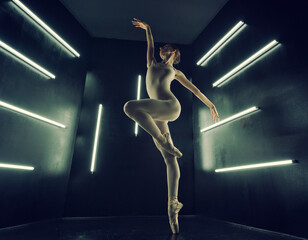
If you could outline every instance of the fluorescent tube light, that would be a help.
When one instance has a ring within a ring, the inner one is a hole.
[[[233,120],[234,120],[243,116],[249,114],[258,110],[260,108],[253,106],[255,107],[252,107],[248,109],[234,115],[228,118],[218,122],[208,127],[201,130],[200,132],[204,132],[219,126],[225,123],[230,122]]]
[[[22,109],[6,103],[1,101],[0,102],[0,106],[4,107],[17,112],[20,113],[21,113],[34,118],[54,125],[63,128],[67,127],[65,126],[64,125],[54,121],[38,115]]]
[[[55,75],[54,75],[43,68],[31,60],[15,50],[6,44],[4,42],[0,41],[0,46],[22,60],[30,65],[44,74],[51,78],[55,79]]]
[[[94,171],[96,158],[97,150],[97,146],[99,133],[101,121],[102,109],[102,104],[99,104],[99,109],[97,118],[96,129],[95,135],[94,146],[92,155],[91,172],[93,173]]]
[[[197,63],[197,65],[199,65],[204,66],[207,61],[213,56],[215,55],[214,53],[223,46],[223,45],[228,39],[231,40],[231,35],[235,36],[235,32],[239,32],[240,28],[242,31],[246,25],[246,24],[243,23],[245,22],[239,21],[229,32],[206,53]]]
[[[226,168],[216,169],[215,172],[221,172],[230,171],[246,169],[253,168],[257,168],[271,166],[283,165],[292,164],[293,162],[293,160],[285,160],[281,161],[271,162],[266,163],[254,164],[241,166]]]
[[[139,75],[138,78],[138,83],[137,96],[137,100],[141,99],[140,98],[140,94],[141,82],[141,75]],[[138,125],[136,121],[135,126],[135,136],[137,136],[138,132]]]
[[[29,9],[22,3],[18,0],[12,0],[16,5],[17,6],[27,14],[42,27],[50,34],[67,49],[76,56],[80,58],[80,54],[75,50],[67,43],[57,34],[41,20]]]
[[[234,75],[246,66],[248,65],[258,58],[263,54],[278,44],[279,43],[275,40],[274,40],[268,44],[260,50],[247,59],[239,65],[222,77],[217,81],[214,84],[213,82],[213,87],[215,87],[222,84],[224,82],[229,78]]]
[[[10,168],[17,169],[30,170],[34,170],[34,167],[26,166],[19,165],[7,164],[0,163],[0,167],[3,168]]]

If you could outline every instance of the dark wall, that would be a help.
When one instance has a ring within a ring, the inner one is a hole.
[[[203,68],[194,64],[192,77],[193,81],[216,106],[221,120],[254,106],[260,107],[261,111],[200,134],[201,129],[213,124],[210,110],[197,99],[193,99],[195,175],[196,191],[196,213],[256,227],[307,237],[308,191],[308,164],[307,160],[308,122],[308,100],[307,95],[308,89],[307,46],[307,20],[306,15],[307,1],[294,1],[290,2],[230,0],[197,39],[193,44],[193,59],[195,63],[240,20],[244,21],[248,26],[227,44]],[[213,88],[212,84],[243,61],[274,39],[281,43],[278,47],[234,77],[227,83],[218,88]],[[300,161],[295,165],[220,173],[215,173],[214,169],[249,164],[284,160],[293,159]]]
[[[9,1],[1,1],[0,10],[0,40],[12,47],[57,76],[55,79],[48,78],[6,51],[0,47],[0,101],[7,103],[64,124],[66,128],[61,128],[4,108],[0,106],[0,163],[34,166],[34,171],[0,168],[0,228],[49,218],[61,217],[63,212],[66,191],[69,175],[76,132],[85,79],[89,36],[77,22],[59,2],[51,0],[43,1],[24,0],[23,3],[27,6],[57,33],[77,50],[81,54],[81,58],[75,58],[47,33]]]
[[[145,87],[146,65],[146,42],[127,41],[111,39],[93,39],[92,46],[91,62],[87,75],[81,115],[75,148],[65,211],[65,216],[90,216],[145,215],[165,215],[167,211],[167,202],[168,198],[167,189],[166,168],[163,158],[155,146],[151,136],[140,127],[137,138],[134,133],[135,122],[126,116],[123,110],[124,105],[128,100],[137,99],[137,80],[139,73],[142,77],[141,92],[141,98],[148,98]],[[192,94],[178,82],[174,81],[170,88],[178,98],[182,106],[181,116],[174,122],[169,122],[169,126],[174,143],[183,153],[183,157],[178,160],[181,171],[179,194],[179,199],[185,203],[182,214],[192,214],[194,208],[193,189],[193,146],[192,123]],[[100,103],[103,107],[95,171],[92,175],[90,170],[98,109]],[[179,45],[182,58],[180,65],[176,67],[181,70],[190,78],[189,65],[191,61],[189,47]],[[161,44],[155,44],[156,60],[161,61],[158,54]]]

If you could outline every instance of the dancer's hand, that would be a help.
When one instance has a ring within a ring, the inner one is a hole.
[[[214,122],[215,124],[217,120],[218,123],[220,120],[219,121],[219,116],[215,106],[214,104],[210,107],[212,115],[212,118]]]
[[[132,20],[132,24],[136,26],[134,27],[139,27],[146,30],[149,26],[147,23],[138,19],[134,18],[136,20]]]

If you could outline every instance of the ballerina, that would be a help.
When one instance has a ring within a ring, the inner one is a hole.
[[[218,113],[213,103],[201,93],[199,89],[187,79],[183,72],[173,67],[173,64],[178,64],[180,61],[180,51],[175,45],[167,44],[160,48],[160,52],[161,62],[157,62],[154,56],[154,42],[150,26],[145,22],[135,18],[131,24],[146,30],[147,44],[147,62],[146,89],[150,98],[137,100],[131,100],[125,103],[123,110],[128,117],[138,123],[138,125],[151,135],[156,146],[161,153],[166,164],[167,170],[168,198],[168,212],[170,228],[174,234],[179,233],[178,213],[184,205],[178,199],[178,190],[180,175],[180,171],[177,159],[183,156],[180,150],[176,148],[173,144],[168,126],[168,122],[173,122],[180,116],[181,108],[180,103],[170,89],[171,82],[175,79],[188,89],[206,105],[210,108],[212,115],[213,122],[219,121]]]

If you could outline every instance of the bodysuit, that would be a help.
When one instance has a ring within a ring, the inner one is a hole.
[[[149,96],[151,99],[170,100],[170,99],[178,101],[171,91],[170,88],[171,83],[175,76],[175,71],[173,67],[164,64],[158,63],[153,62],[150,67],[149,66],[147,71],[146,78],[146,86],[147,92]]]

